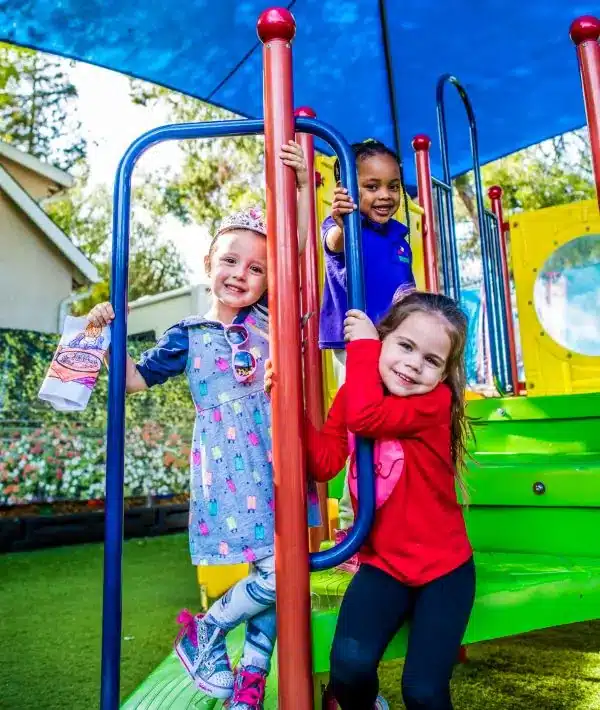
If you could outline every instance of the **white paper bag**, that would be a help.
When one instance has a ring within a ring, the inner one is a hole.
[[[90,324],[86,317],[67,316],[65,322],[62,336],[38,395],[40,399],[49,402],[57,411],[81,411],[85,409],[102,367],[103,358],[110,344],[110,327],[101,328]]]

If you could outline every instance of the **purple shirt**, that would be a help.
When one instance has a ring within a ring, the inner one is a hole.
[[[376,323],[383,317],[391,305],[395,294],[400,288],[414,286],[415,282],[412,272],[412,253],[406,238],[408,230],[404,224],[391,220],[383,225],[374,223],[363,216],[361,221],[364,277],[367,315]],[[319,345],[321,349],[341,349],[345,347],[343,335],[343,322],[347,309],[347,290],[345,254],[332,252],[326,244],[326,234],[336,223],[329,216],[323,223],[321,229],[325,258],[325,280],[320,317]]]

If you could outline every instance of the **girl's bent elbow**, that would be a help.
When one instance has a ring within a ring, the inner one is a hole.
[[[376,431],[378,422],[372,421],[372,417],[368,416],[366,412],[356,412],[354,413],[348,413],[347,420],[347,428],[351,433],[359,436],[368,437],[374,436]]]
[[[126,394],[133,394],[139,392],[149,389],[144,379],[143,379],[141,375],[133,381],[126,383]]]

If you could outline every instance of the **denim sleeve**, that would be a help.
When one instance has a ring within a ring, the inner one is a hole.
[[[170,378],[183,373],[186,369],[189,347],[189,338],[188,329],[180,325],[175,325],[166,331],[154,347],[144,352],[136,366],[149,388],[165,382]]]

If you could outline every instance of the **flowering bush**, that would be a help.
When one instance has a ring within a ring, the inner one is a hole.
[[[92,436],[80,426],[50,428],[11,432],[0,441],[0,504],[5,505],[63,500],[88,500],[103,498],[105,483],[105,452],[106,442],[104,436]],[[130,497],[187,493],[189,484],[189,446],[178,433],[167,434],[162,426],[152,421],[127,429],[125,447],[125,495]]]
[[[93,500],[103,497],[105,481],[105,437],[102,433],[106,428],[107,382],[106,371],[101,373],[87,408],[82,412],[60,413],[41,402],[37,395],[59,339],[56,335],[0,328],[0,505],[67,500]],[[126,399],[125,496],[164,495],[186,493],[188,489],[188,471],[189,445],[174,431],[190,431],[195,416],[186,379],[178,376],[162,386]],[[153,345],[152,341],[129,343],[133,356]]]

